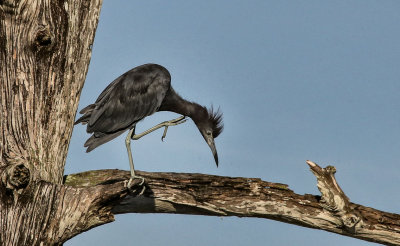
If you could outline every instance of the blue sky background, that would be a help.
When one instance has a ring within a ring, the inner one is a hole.
[[[224,114],[225,130],[216,140],[221,166],[216,169],[210,150],[192,121],[170,129],[164,142],[160,141],[162,129],[131,144],[136,169],[148,171],[191,172],[230,176],[257,177],[267,181],[285,183],[297,193],[319,194],[315,178],[304,161],[309,159],[323,166],[334,165],[337,169],[337,180],[352,202],[390,212],[400,213],[399,168],[400,150],[400,27],[400,1],[281,1],[251,0],[189,1],[185,0],[113,1],[105,0],[103,6],[93,48],[93,55],[81,97],[79,109],[95,101],[100,92],[114,79],[131,68],[146,63],[158,63],[170,70],[174,89],[185,98],[206,105],[220,106]],[[148,214],[128,214],[116,216],[116,222],[93,229],[70,240],[64,245],[183,245],[365,245],[373,244],[322,231],[314,230],[263,219],[206,217],[201,216]],[[83,126],[76,126],[73,132],[66,168],[66,174],[98,169],[130,169],[122,136],[86,155],[83,144],[88,137]],[[162,121],[177,117],[172,113],[157,113],[138,124],[138,131],[146,129]]]

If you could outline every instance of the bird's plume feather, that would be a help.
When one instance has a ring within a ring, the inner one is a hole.
[[[223,120],[223,115],[219,108],[216,110],[211,106],[212,107],[207,110],[208,112],[209,121],[212,123],[213,135],[214,138],[218,137],[223,130],[223,125],[222,118]]]

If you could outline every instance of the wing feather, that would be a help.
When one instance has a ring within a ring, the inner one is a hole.
[[[147,64],[135,68],[127,72],[116,79],[101,93],[95,103],[82,110],[85,115],[81,117],[85,120],[79,120],[75,123],[83,122],[87,122],[87,133],[94,133],[85,144],[89,151],[104,143],[109,141],[118,136],[144,118],[152,114],[158,110],[170,86],[170,76],[167,70],[159,65],[151,64]]]
[[[92,113],[87,130],[89,132],[97,132],[110,133],[124,129],[139,121],[145,117],[154,113],[160,106],[170,84],[158,76],[153,79],[137,80],[132,81],[128,79],[123,80],[115,85],[109,96],[105,96],[97,103],[95,108]]]

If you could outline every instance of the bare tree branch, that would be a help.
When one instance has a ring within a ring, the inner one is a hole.
[[[137,172],[146,179],[146,189],[143,195],[130,194],[115,203],[111,211],[115,214],[132,213],[171,213],[216,216],[232,216],[266,218],[306,227],[323,230],[368,241],[389,245],[400,245],[400,215],[381,211],[350,202],[338,185],[333,176],[334,167],[321,168],[311,161],[307,161],[318,180],[318,186],[322,193],[322,197],[308,194],[302,195],[296,194],[284,184],[273,183],[254,178],[237,178],[198,174]],[[89,187],[108,184],[129,179],[129,172],[117,170],[98,170],[65,176],[65,184],[76,187]]]

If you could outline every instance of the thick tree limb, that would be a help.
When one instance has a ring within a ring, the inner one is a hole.
[[[351,203],[337,184],[333,176],[332,167],[324,169],[312,162],[307,161],[318,178],[318,185],[322,193],[322,197],[308,194],[304,195],[295,194],[287,185],[268,182],[255,178],[236,178],[199,174],[167,173],[161,173],[137,172],[146,179],[146,190],[143,195],[139,196],[131,194],[116,202],[112,209],[113,214],[134,213],[171,213],[220,216],[254,217],[271,219],[306,227],[323,230],[364,240],[389,245],[400,245],[400,215],[384,212],[357,204]],[[130,172],[117,170],[99,170],[69,175],[65,179],[65,184],[76,187],[89,187],[127,180]],[[319,176],[325,172],[326,177]]]
[[[35,190],[25,189],[18,195],[10,193],[11,189],[0,187],[0,199],[2,202],[0,209],[6,209],[14,212],[10,218],[0,217],[0,226],[2,234],[8,228],[25,228],[25,230],[15,230],[14,233],[0,238],[0,245],[60,245],[70,238],[94,227],[100,225],[114,221],[114,217],[111,211],[113,207],[113,201],[120,199],[129,192],[124,186],[124,182],[86,187],[75,187],[62,185],[58,185],[43,181],[31,184],[35,187]]]

